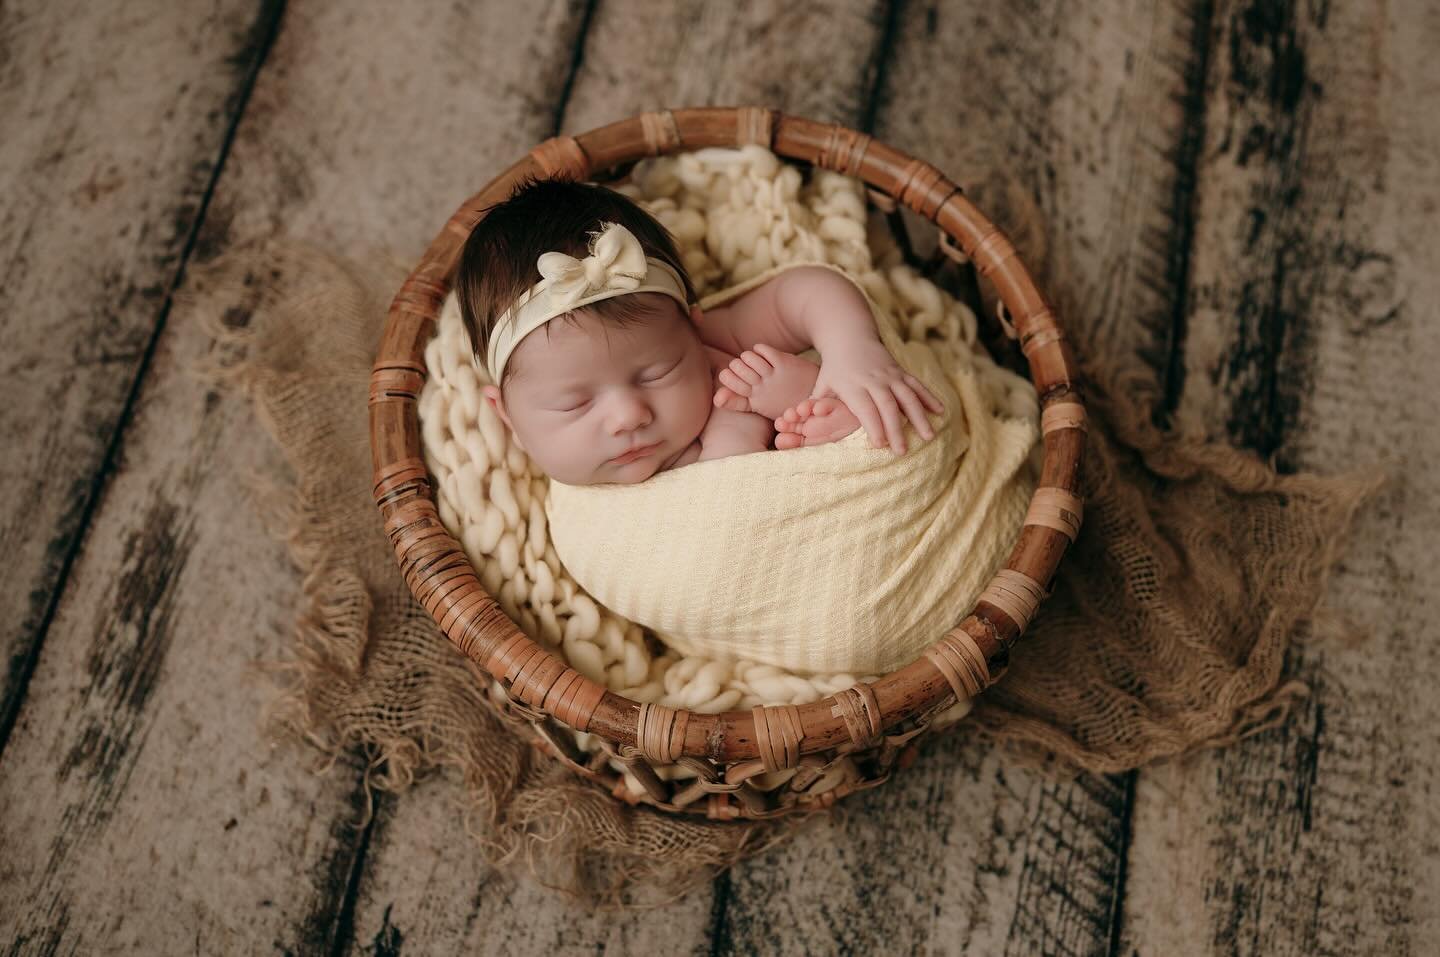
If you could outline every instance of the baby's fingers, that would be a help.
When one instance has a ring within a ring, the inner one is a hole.
[[[869,393],[863,390],[848,390],[837,397],[845,404],[860,422],[870,440],[871,448],[883,448],[884,429],[879,411]]]
[[[773,366],[777,366],[782,362],[784,357],[779,350],[765,343],[755,343],[754,351],[767,361]]]
[[[943,414],[944,408],[943,404],[931,394],[929,390],[917,379],[913,375],[905,374],[904,379],[906,384],[916,392],[929,410],[936,414]]]
[[[929,422],[921,401],[912,390],[904,386],[896,385],[894,389],[894,394],[918,433],[925,439],[929,440],[934,438],[934,432]]]
[[[895,398],[887,388],[879,387],[872,390],[871,394],[878,408],[885,427],[888,445],[896,455],[903,455],[906,451],[901,413]]]

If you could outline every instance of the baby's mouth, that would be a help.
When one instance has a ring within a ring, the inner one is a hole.
[[[625,464],[650,454],[658,449],[661,443],[655,443],[650,445],[637,448],[614,458],[612,462],[619,464]]]

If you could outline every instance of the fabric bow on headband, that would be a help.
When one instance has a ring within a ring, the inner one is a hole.
[[[552,306],[568,308],[593,291],[608,289],[631,292],[644,280],[647,270],[646,256],[638,240],[623,224],[606,224],[591,246],[591,254],[582,260],[557,252],[546,252],[538,258],[537,267],[543,278],[549,281],[548,292]]]
[[[627,293],[658,292],[671,296],[687,310],[689,305],[684,282],[675,270],[660,260],[646,257],[642,245],[630,230],[617,223],[602,223],[601,231],[594,236],[587,258],[579,259],[554,251],[543,253],[535,263],[543,279],[525,293],[496,322],[491,332],[486,363],[491,382],[498,385],[508,358],[524,337],[551,319],[584,305]]]

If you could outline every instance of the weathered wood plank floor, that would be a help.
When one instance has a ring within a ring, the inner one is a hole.
[[[1440,481],[1430,467],[1440,444],[1426,395],[1440,359],[1440,259],[1427,240],[1440,206],[1440,10],[1424,0],[1388,4],[1105,0],[993,3],[850,0],[822,5],[586,0],[423,5],[259,0],[111,5],[27,2],[0,5],[0,373],[0,551],[11,565],[0,613],[0,943],[5,953],[668,953],[1425,954],[1440,948],[1440,627]],[[1284,726],[1227,749],[1130,773],[1059,784],[1006,764],[956,733],[933,743],[905,774],[659,914],[590,915],[483,866],[457,818],[454,783],[437,776],[379,806],[363,829],[361,769],[343,763],[322,777],[262,744],[257,718],[270,690],[248,664],[282,653],[299,592],[285,552],[238,502],[242,467],[279,458],[241,397],[211,393],[184,372],[212,343],[169,306],[188,265],[250,240],[292,235],[353,253],[380,247],[412,260],[461,199],[539,140],[656,107],[753,103],[865,129],[939,166],[999,217],[1007,198],[979,173],[1005,164],[1034,196],[1068,262],[1069,323],[1085,347],[1137,353],[1165,386],[1165,409],[1292,467],[1324,472],[1384,461],[1398,479],[1366,513],[1330,589],[1329,603],[1375,625],[1374,639],[1357,647],[1299,641],[1286,668],[1315,689]]]

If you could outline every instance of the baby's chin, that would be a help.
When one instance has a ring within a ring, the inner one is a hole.
[[[669,443],[649,455],[624,463],[607,462],[598,471],[591,484],[609,483],[616,484],[638,484],[671,467],[684,453],[694,441],[693,436],[689,441],[683,442]]]
[[[604,476],[596,479],[596,484],[602,483],[619,484],[637,484],[645,481],[652,477],[660,471],[659,465],[647,458],[616,466],[608,476]]]

